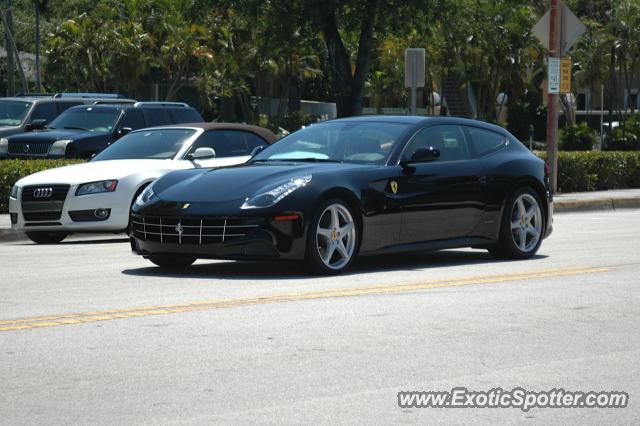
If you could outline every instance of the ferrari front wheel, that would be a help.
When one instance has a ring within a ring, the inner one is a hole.
[[[345,271],[351,264],[356,257],[359,240],[359,233],[357,223],[350,208],[344,201],[337,199],[332,199],[323,203],[312,220],[308,230],[306,261],[313,271],[324,274],[336,274]]]

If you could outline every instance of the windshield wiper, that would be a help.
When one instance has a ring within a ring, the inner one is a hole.
[[[303,162],[325,162],[338,163],[341,161],[330,159],[323,159],[312,157],[308,157],[306,158],[300,158],[286,159],[286,161]]]
[[[62,128],[64,129],[79,130],[87,131],[88,129],[80,127],[70,126],[66,126]]]

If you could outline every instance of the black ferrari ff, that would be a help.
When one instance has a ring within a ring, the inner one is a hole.
[[[369,116],[334,120],[309,126],[289,135],[254,155],[249,162],[241,166],[173,171],[160,178],[142,193],[131,208],[131,245],[133,252],[164,268],[187,267],[198,258],[233,259],[281,259],[304,260],[314,272],[338,273],[347,269],[357,256],[464,247],[482,248],[499,257],[521,259],[533,256],[552,229],[552,196],[548,184],[548,170],[545,164],[503,128],[478,121],[450,117]]]

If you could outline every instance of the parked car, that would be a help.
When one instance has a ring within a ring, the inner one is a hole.
[[[499,257],[519,259],[533,256],[552,229],[552,197],[548,185],[548,170],[545,164],[503,128],[478,121],[446,117],[429,118],[380,116],[351,118],[315,124],[287,136],[260,152],[244,165],[211,170],[195,169],[170,172],[145,188],[132,207],[131,246],[135,253],[162,267],[186,267],[199,258],[305,260],[311,270],[322,273],[338,273],[346,270],[358,255],[379,254],[461,247],[484,248]]]
[[[196,123],[151,128],[131,132],[101,152],[87,163],[46,170],[28,176],[18,181],[12,189],[9,207],[11,222],[15,229],[26,232],[27,236],[37,243],[53,243],[61,241],[71,232],[119,232],[128,227],[129,211],[133,201],[148,184],[169,170],[208,167],[217,167],[242,163],[248,160],[252,151],[276,141],[276,136],[269,130],[249,125],[214,123]]]
[[[133,103],[137,101],[128,99],[116,94],[84,93],[62,93],[56,94],[26,93],[13,97],[0,98],[0,138],[5,138],[15,134],[42,129],[59,115],[71,107],[84,104],[105,103]],[[6,140],[4,143],[0,142],[0,158],[7,155],[7,145]]]
[[[1,139],[0,145],[6,145],[8,158],[88,158],[99,152],[130,131],[154,126],[204,121],[201,115],[187,104],[178,102],[137,102],[133,104],[100,104],[76,106],[68,109],[40,131],[17,135]]]

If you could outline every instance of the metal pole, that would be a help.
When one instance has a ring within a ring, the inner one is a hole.
[[[604,142],[603,123],[604,109],[604,84],[602,84],[601,87],[601,92],[600,99],[601,97],[600,122],[601,126],[600,127],[600,150],[604,149],[603,148]]]
[[[550,186],[553,193],[557,192],[557,164],[558,148],[557,144],[558,128],[559,95],[554,93],[548,93],[547,130],[547,159],[550,169]],[[559,58],[561,54],[560,50],[561,42],[561,34],[562,4],[561,0],[550,0],[549,37],[549,57]]]
[[[5,31],[5,47],[7,54],[7,96],[13,96],[15,93],[15,64],[14,59],[13,46],[10,38],[12,21],[12,0],[7,0],[6,11],[1,12]]]
[[[416,115],[416,108],[417,86],[417,69],[418,71],[417,57],[418,55],[416,51],[411,51],[414,58],[412,62],[412,69],[411,92],[411,115]]]
[[[36,92],[41,92],[40,64],[40,17],[39,4],[38,0],[34,0],[35,14],[35,32],[35,66]]]

